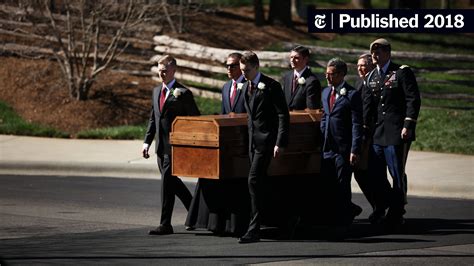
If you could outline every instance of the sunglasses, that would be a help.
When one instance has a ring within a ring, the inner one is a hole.
[[[235,68],[239,66],[239,64],[226,64],[226,66],[225,64],[226,68],[231,68],[231,69]]]

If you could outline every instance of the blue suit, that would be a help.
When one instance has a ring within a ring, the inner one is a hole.
[[[244,98],[243,94],[242,89],[237,89],[236,92],[235,98],[235,102],[234,106],[231,107],[230,101],[230,97],[231,87],[233,83],[231,79],[224,84],[224,85],[222,89],[222,103],[221,114],[227,114],[231,112],[238,113],[245,113],[246,111],[245,107],[244,106]],[[244,78],[241,82],[243,85],[246,81]]]
[[[353,153],[359,155],[362,141],[362,102],[360,92],[356,90],[346,82],[342,88],[331,112],[329,106],[332,87],[325,87],[322,93],[322,105],[324,113],[321,120],[321,131],[324,138],[323,143],[323,150],[321,175],[327,188],[328,197],[334,197],[329,201],[334,203],[331,215],[337,217],[335,221],[345,224],[352,222],[351,209],[351,189],[350,185],[352,170],[350,163],[350,154]]]

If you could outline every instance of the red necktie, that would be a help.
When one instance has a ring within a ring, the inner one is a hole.
[[[165,102],[166,98],[166,88],[167,90],[165,83],[164,85],[163,83],[162,88],[160,99],[160,105],[159,103],[160,112],[162,112],[163,106]]]
[[[336,89],[335,91],[334,86],[331,92],[329,106],[330,104],[329,108],[330,112],[332,112],[336,99]]]
[[[236,92],[236,87],[237,83],[238,82],[234,81],[233,82],[230,98],[230,101],[231,109],[234,105],[235,98]]]
[[[298,78],[296,74],[295,74],[293,79],[292,94],[295,92],[297,85],[297,80]]]

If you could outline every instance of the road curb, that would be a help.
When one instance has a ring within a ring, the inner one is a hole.
[[[116,163],[91,163],[63,162],[55,162],[55,163],[40,161],[31,162],[11,161],[0,161],[0,174],[21,174],[52,175],[93,176],[100,176],[140,178],[159,178],[159,172],[156,165],[150,164],[134,164],[130,163],[126,164]]]
[[[29,175],[50,175],[73,176],[91,176],[106,177],[129,178],[154,179],[160,179],[160,175],[156,165],[148,163],[119,163],[71,162],[61,162],[31,161],[27,162],[21,161],[0,161],[0,174]],[[461,199],[465,199],[474,200],[474,195],[472,188],[468,183],[463,186],[452,184],[443,184],[420,182],[415,179],[413,180],[408,179],[408,195],[412,196],[442,198]],[[351,185],[353,193],[362,193],[354,179],[352,179]],[[188,182],[197,182],[197,178],[191,178],[183,177]]]

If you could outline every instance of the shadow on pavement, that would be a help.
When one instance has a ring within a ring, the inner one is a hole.
[[[464,235],[470,235],[474,234],[474,219],[432,219],[412,218],[406,219],[404,225],[397,227],[389,227],[381,225],[375,226],[370,224],[367,219],[361,220],[357,220],[349,227],[337,226],[339,227],[329,226],[325,226],[297,227],[292,238],[282,238],[280,231],[276,228],[265,228],[262,232],[262,238],[267,239],[286,241],[335,241],[369,243],[394,242],[433,242],[432,240],[408,238],[393,238],[394,235],[414,236],[419,235],[424,237],[429,236]],[[384,236],[380,238],[373,238],[378,236]]]

